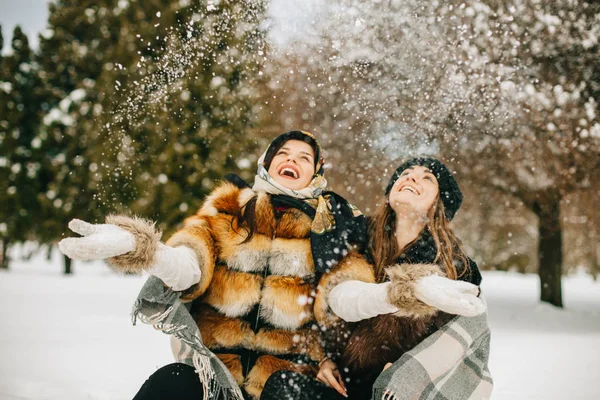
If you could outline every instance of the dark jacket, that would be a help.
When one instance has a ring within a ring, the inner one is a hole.
[[[383,315],[357,322],[338,363],[340,370],[345,372],[350,379],[359,380],[362,386],[370,388],[377,377],[388,362],[393,363],[427,337],[456,316],[438,311],[432,314],[420,315],[416,313],[409,317],[401,317],[391,314]],[[426,231],[419,240],[397,259],[395,268],[406,269],[417,264],[433,264],[437,251],[435,243],[431,235]],[[478,268],[475,262],[469,259],[469,266],[457,265],[458,279],[479,285],[482,279]]]

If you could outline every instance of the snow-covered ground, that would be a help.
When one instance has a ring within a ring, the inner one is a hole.
[[[132,327],[129,313],[134,300],[144,281],[144,277],[117,276],[102,263],[76,263],[74,276],[66,277],[61,274],[61,259],[57,253],[49,263],[41,255],[26,262],[14,261],[10,271],[0,273],[0,400],[40,399],[131,399],[143,381],[157,368],[172,361],[167,336],[141,323]],[[566,310],[561,310],[538,303],[539,290],[537,276],[485,272],[483,288],[489,307],[489,318],[492,331],[492,351],[490,367],[495,383],[493,400],[535,399],[600,399],[600,284],[583,275],[564,279],[563,291]]]

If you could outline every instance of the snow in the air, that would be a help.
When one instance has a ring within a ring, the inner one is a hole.
[[[117,275],[101,262],[75,264],[76,274],[68,277],[61,275],[62,259],[57,251],[49,262],[42,254],[34,256],[30,261],[13,261],[10,272],[0,271],[0,400],[58,400],[73,399],[106,400],[131,399],[147,377],[158,368],[172,361],[168,337],[160,332],[140,323],[133,327],[130,320],[130,309],[146,277]],[[489,320],[492,332],[490,369],[495,382],[492,400],[538,399],[543,400],[583,400],[600,398],[600,383],[597,378],[600,367],[600,283],[585,275],[565,277],[564,284],[565,311],[539,303],[538,276],[498,272],[483,272],[484,279],[482,287],[489,306]]]

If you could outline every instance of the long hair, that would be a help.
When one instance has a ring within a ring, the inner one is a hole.
[[[385,280],[385,268],[395,263],[396,259],[405,252],[418,241],[423,232],[414,240],[408,244],[402,249],[398,248],[396,237],[396,216],[386,197],[376,210],[369,224],[369,250],[374,262],[377,283]],[[429,231],[435,243],[437,250],[434,262],[442,266],[448,278],[455,280],[469,271],[469,261],[459,241],[450,226],[450,222],[445,214],[443,203],[438,195],[433,207],[429,211],[425,229]],[[461,267],[460,275],[457,269],[457,263]]]
[[[258,198],[258,195],[254,195],[235,213],[231,221],[231,226],[232,230],[241,236],[245,235],[238,231],[235,225],[240,228],[246,231],[245,238],[238,244],[243,244],[249,242],[257,231],[258,227],[256,215],[256,206]]]
[[[238,226],[246,230],[247,234],[245,239],[239,244],[248,243],[252,238],[257,228],[256,217],[256,205],[258,197],[255,195],[240,208],[236,213],[235,217],[237,217],[238,222]],[[241,234],[234,228],[234,222],[236,218],[233,218],[231,222],[231,226],[234,232]]]

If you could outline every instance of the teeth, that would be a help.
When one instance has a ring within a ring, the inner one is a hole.
[[[418,194],[416,190],[410,187],[407,186],[405,187],[400,191],[409,191],[414,194]]]
[[[283,168],[280,173],[280,175],[290,175],[297,179],[298,177],[296,171],[290,168]],[[290,174],[287,174],[288,173]]]

